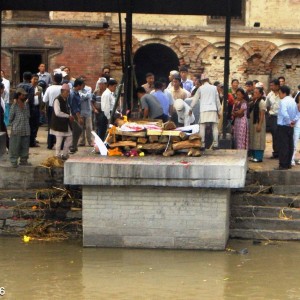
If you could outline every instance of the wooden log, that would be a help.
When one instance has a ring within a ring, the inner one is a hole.
[[[172,136],[171,138],[171,142],[173,143],[177,143],[182,141],[183,140],[179,137]]]
[[[169,157],[174,155],[175,153],[175,151],[171,149],[169,149],[163,152],[163,154],[164,157]]]
[[[160,136],[161,135],[162,135],[163,130],[153,129],[147,129],[147,136],[156,135]]]
[[[130,132],[132,131],[123,131],[119,128],[118,127],[115,133],[117,135],[125,136],[140,137],[145,137],[146,135],[146,131]]]
[[[200,148],[201,146],[201,141],[199,140],[196,140],[192,141],[182,141],[172,145],[173,150],[178,150],[194,148]]]
[[[167,146],[167,144],[153,143],[149,143],[145,144],[139,144],[137,145],[137,149],[150,150],[165,150],[165,149]]]
[[[162,120],[160,119],[140,119],[136,120],[137,119],[133,120],[132,121],[132,122],[136,122],[135,123],[143,125],[143,124],[148,125],[153,125],[162,127]]]
[[[148,139],[143,137],[139,137],[137,140],[137,143],[142,144],[146,144],[148,141]]]
[[[154,136],[156,135],[152,136],[149,136],[148,139],[150,143],[158,142],[159,138],[159,136]]]
[[[199,134],[200,133],[193,133],[195,134],[191,134],[189,137],[189,139],[190,141],[199,139],[200,141],[201,139],[201,138]]]
[[[168,143],[169,139],[169,137],[167,136],[160,136],[158,142],[161,143]]]
[[[154,135],[161,136],[159,135],[166,136],[178,136],[183,139],[186,135],[187,134],[183,132],[178,130],[164,130],[148,129],[147,131],[147,135],[149,136]]]
[[[183,139],[187,136],[185,132],[173,130],[169,130],[167,131],[163,131],[163,134],[161,135],[172,136],[177,136],[181,138],[182,139]]]
[[[188,140],[189,139],[189,135],[188,135],[184,132],[183,131],[181,136],[180,136],[182,140]]]
[[[172,130],[176,129],[176,126],[174,122],[170,121],[167,122],[163,124],[163,129],[166,130]]]
[[[187,156],[195,157],[199,157],[201,156],[201,152],[200,149],[195,148],[191,148],[188,153]]]
[[[113,143],[109,145],[111,148],[120,147],[127,147],[125,146],[132,147],[136,147],[137,145],[137,143],[132,141],[118,141],[120,142]]]
[[[127,136],[122,136],[122,141],[131,141],[136,142],[138,138],[137,137]]]

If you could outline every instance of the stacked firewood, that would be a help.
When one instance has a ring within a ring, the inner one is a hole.
[[[125,131],[120,128],[122,127],[116,127],[111,131],[107,140],[110,149],[114,149],[118,148],[121,152],[125,153],[129,151],[135,151],[138,153],[142,152],[150,154],[150,153],[161,154],[166,157],[175,155],[178,152],[186,152],[188,156],[196,157],[201,156],[200,148],[201,146],[201,140],[199,134],[188,134],[182,131],[176,130],[176,126],[172,121],[159,125],[151,126],[151,123],[144,123],[144,129],[135,131]]]

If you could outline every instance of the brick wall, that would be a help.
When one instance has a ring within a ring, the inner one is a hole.
[[[4,27],[3,32],[2,47],[17,48],[23,48],[30,52],[30,48],[49,49],[54,47],[62,49],[61,53],[50,57],[48,68],[49,72],[62,65],[69,66],[73,77],[85,74],[87,78],[87,84],[93,87],[99,76],[99,72],[103,65],[110,62],[110,52],[108,46],[110,43],[110,30],[106,30],[101,28],[92,28],[85,30],[79,27],[69,28],[50,28],[46,27],[42,28],[36,27]],[[8,78],[12,79],[12,73],[15,71],[12,64],[13,60],[12,55],[10,57],[6,56],[2,60],[2,68],[6,71]]]
[[[122,247],[163,248],[209,249],[224,249],[228,238],[229,202],[229,191],[221,189],[216,190],[191,188],[165,188],[131,187],[93,187],[83,186],[83,216],[84,246]]]

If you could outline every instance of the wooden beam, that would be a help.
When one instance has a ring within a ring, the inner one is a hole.
[[[120,1],[120,7],[119,5],[119,1],[113,0],[34,0],[30,0],[30,3],[23,0],[0,0],[0,6],[1,10],[20,10],[43,11],[66,11],[89,12],[110,12],[115,13],[119,12],[126,13],[126,1]],[[166,0],[151,0],[150,5],[148,1],[137,0],[132,0],[132,13],[160,14],[183,15],[205,15],[226,16],[226,0],[186,0],[182,1]],[[242,0],[232,0],[231,16],[240,16],[242,11]]]
[[[201,146],[201,141],[199,140],[194,140],[192,141],[185,141],[179,142],[175,144],[172,145],[172,149],[174,150],[178,150],[194,148],[200,148]]]
[[[119,147],[136,147],[137,143],[132,141],[121,141],[114,143],[108,145],[112,148]]]

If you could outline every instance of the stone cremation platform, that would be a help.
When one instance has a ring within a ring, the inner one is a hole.
[[[244,187],[247,169],[247,151],[225,150],[207,151],[202,157],[194,158],[179,155],[171,157],[156,156],[138,157],[104,157],[72,158],[65,163],[64,174],[64,183],[72,185],[83,185],[83,246],[90,247],[127,247],[150,248],[191,249],[206,249],[221,250],[225,248],[229,234],[229,215],[230,189]]]

